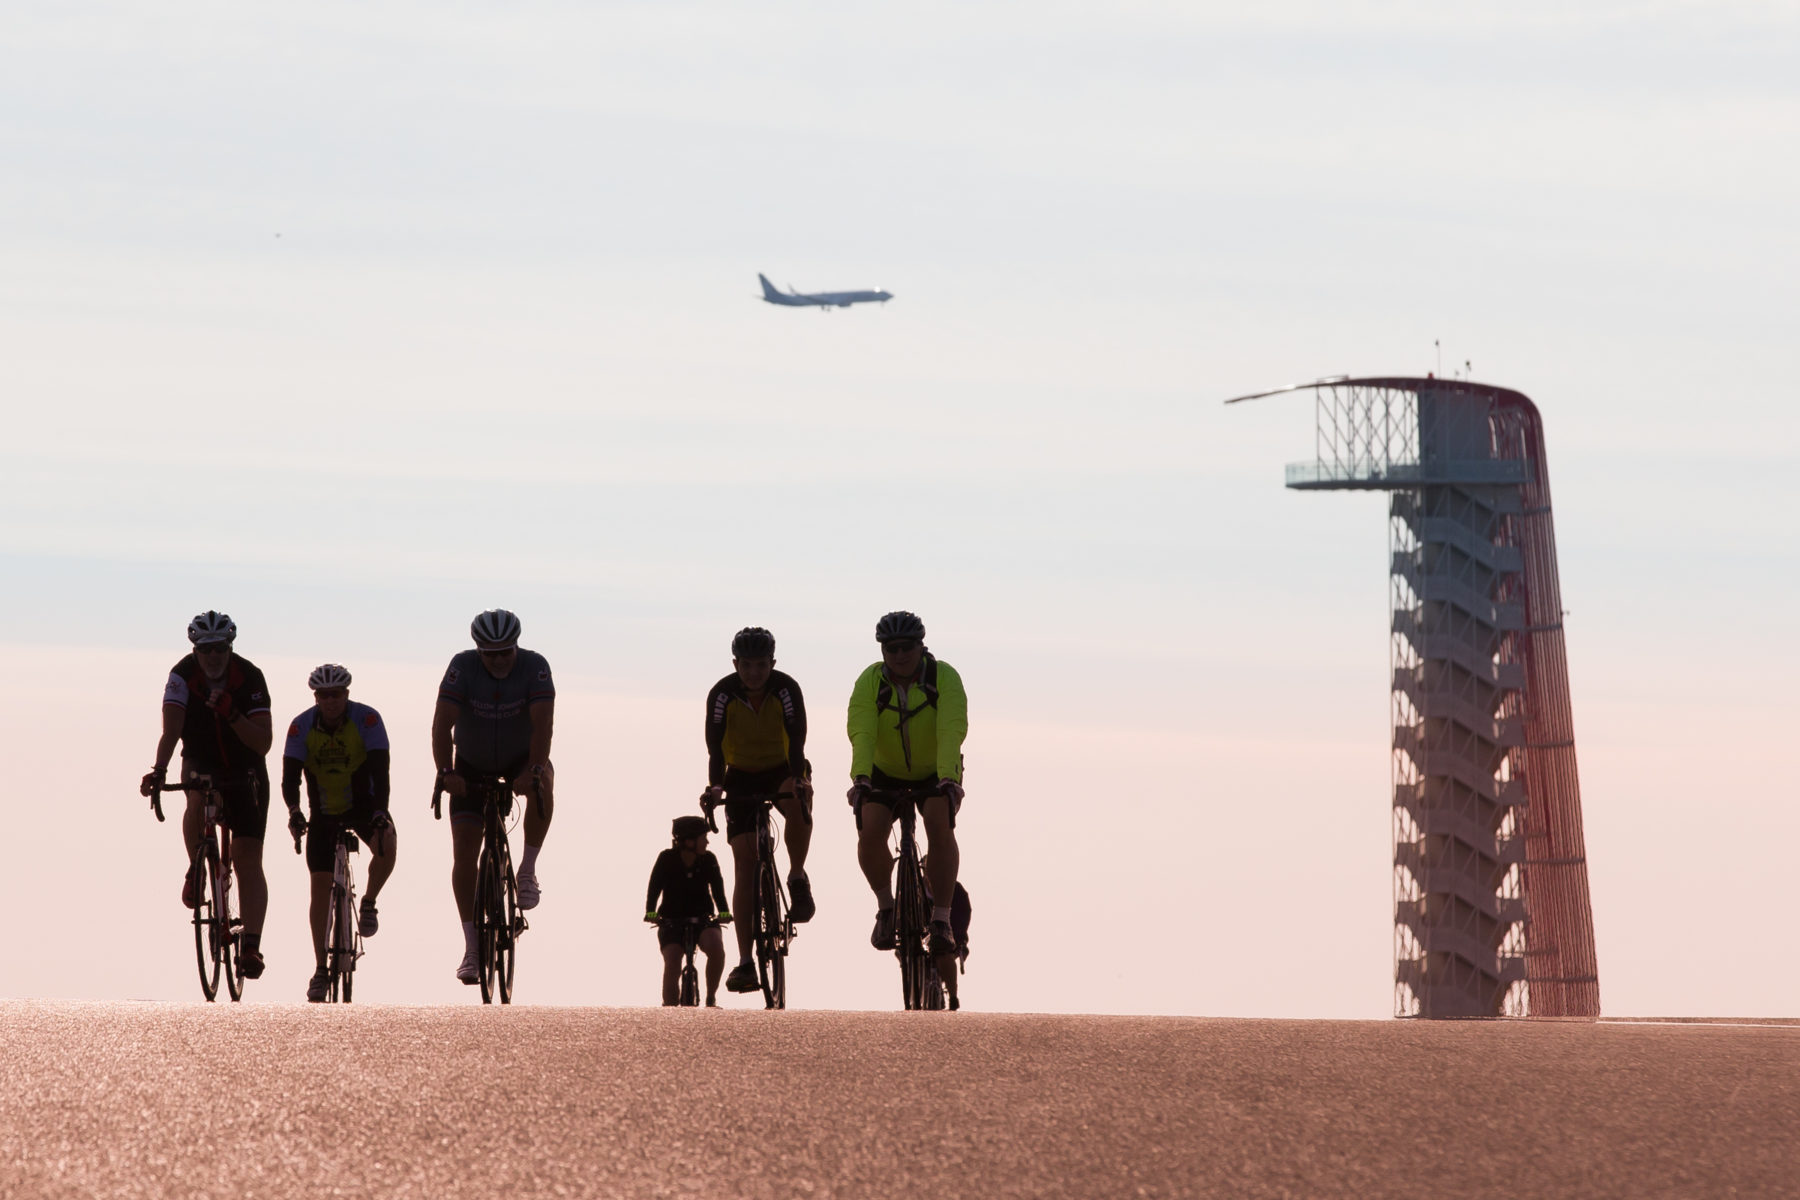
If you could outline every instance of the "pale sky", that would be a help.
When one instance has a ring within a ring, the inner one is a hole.
[[[972,697],[963,875],[975,902],[970,1008],[1380,1018],[1393,1009],[1385,522],[1378,497],[1286,493],[1281,467],[1310,453],[1312,409],[1303,396],[1223,409],[1224,397],[1330,373],[1424,373],[1436,360],[1532,395],[1546,419],[1605,1012],[1612,1015],[1800,1015],[1790,862],[1800,827],[1793,765],[1796,391],[1785,362],[1800,301],[1800,17],[1789,3],[772,6],[410,4],[13,6],[0,35],[0,350],[9,436],[0,445],[4,640],[17,684],[1,701],[19,860],[1,885],[14,914],[57,914],[0,967],[0,995],[195,999],[176,825],[157,826],[133,791],[155,745],[161,684],[196,610],[225,609],[274,688],[277,727],[307,706],[306,670],[340,660],[392,727],[401,860],[357,986],[367,1001],[462,1002],[446,825],[430,821],[427,731],[437,677],[479,608],[510,606],[558,673],[558,814],[540,869],[546,898],[521,949],[520,1003],[648,1004],[657,996],[655,939],[638,922],[648,867],[704,782],[701,707],[739,625],[767,624],[810,701],[820,796],[812,869],[822,914],[795,944],[790,989],[795,1006],[895,1007],[898,972],[865,943],[873,905],[854,863],[842,708],[881,611],[912,607]],[[274,812],[267,975],[251,999],[298,1001],[309,973],[302,866],[280,839]],[[823,314],[760,304],[755,273],[808,289],[888,287],[892,304]]]

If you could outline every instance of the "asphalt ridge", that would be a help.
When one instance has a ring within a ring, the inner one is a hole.
[[[1528,1196],[1800,1196],[1800,1026],[1728,1023],[1348,1022],[972,1014],[196,1005],[0,1002],[0,1194],[9,1197],[591,1196],[846,1197]]]

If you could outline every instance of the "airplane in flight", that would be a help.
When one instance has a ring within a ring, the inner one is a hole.
[[[774,286],[765,275],[758,274],[763,289],[762,298],[765,302],[785,306],[809,306],[827,309],[832,307],[847,308],[856,303],[871,302],[885,303],[892,298],[892,294],[882,289],[808,294],[799,293],[796,289],[785,293]]]

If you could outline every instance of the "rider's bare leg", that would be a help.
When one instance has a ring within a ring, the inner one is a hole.
[[[754,882],[757,865],[757,836],[754,829],[737,835],[730,840],[734,863],[733,898],[733,911],[736,916],[736,936],[741,962],[751,961],[754,920],[750,910],[754,899]]]
[[[376,842],[371,844],[371,857],[365,900],[372,903],[395,868],[397,850],[397,833],[391,825],[378,833]]]
[[[804,866],[808,851],[812,829],[805,802],[797,794],[791,798],[778,801],[784,818],[784,841],[788,854],[790,875],[797,874],[804,876]],[[794,781],[790,779],[784,782],[781,791],[793,791]]]
[[[311,897],[309,915],[317,969],[323,970],[327,963],[327,943],[330,912],[330,896],[335,874],[331,872],[311,872]]]
[[[267,888],[262,865],[263,842],[262,838],[232,837],[231,854],[233,869],[239,884],[240,904],[244,931],[247,935],[260,936],[266,915],[267,901]]]
[[[679,977],[683,963],[683,947],[679,944],[669,944],[661,947],[664,968],[662,980],[662,1006],[679,1006]]]
[[[942,794],[926,797],[923,808],[923,816],[929,851],[926,874],[935,907],[950,907],[953,898],[960,862],[959,850],[952,825],[950,801]]]
[[[866,801],[861,808],[861,826],[858,845],[858,860],[865,876],[881,907],[891,907],[893,903],[892,874],[894,859],[888,843],[894,819],[892,811],[887,806]]]
[[[452,887],[459,916],[464,923],[475,920],[475,895],[478,856],[483,835],[483,825],[479,819],[452,819],[453,852]]]
[[[698,944],[705,957],[705,970],[706,986],[705,999],[709,1004],[716,1000],[718,986],[724,972],[725,958],[723,938],[717,927],[703,929]]]

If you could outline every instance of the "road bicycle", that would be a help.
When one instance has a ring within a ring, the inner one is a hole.
[[[327,968],[329,979],[326,998],[328,1002],[352,1003],[354,972],[362,953],[362,937],[355,904],[356,896],[354,875],[350,866],[349,855],[357,851],[359,842],[355,832],[346,824],[339,824],[337,831],[334,853],[333,881],[330,898],[330,930],[327,945]]]
[[[701,934],[706,929],[719,927],[719,922],[713,918],[689,917],[681,921],[683,937],[683,963],[679,979],[678,1006],[693,1007],[700,1005],[699,977],[695,958]],[[657,929],[668,923],[666,919],[658,922]]]
[[[937,782],[927,782],[915,787],[870,790],[869,799],[887,807],[894,814],[899,844],[896,859],[895,905],[896,955],[900,963],[904,1007],[908,1010],[941,1010],[958,1007],[955,985],[954,955],[941,956],[942,961],[929,954],[929,890],[919,856],[916,835],[917,808],[920,801],[939,792]]]
[[[196,774],[185,782],[154,781],[151,785],[151,807],[159,822],[166,820],[160,799],[163,792],[200,792],[204,795],[203,824],[200,840],[193,846],[188,877],[196,903],[192,911],[196,958],[203,994],[208,1003],[215,1000],[222,978],[231,1001],[241,1000],[243,981],[236,937],[242,932],[242,921],[233,911],[231,832],[219,819],[224,800],[209,774]]]
[[[462,773],[471,796],[481,796],[483,807],[483,839],[478,862],[475,907],[480,992],[483,1003],[511,1004],[518,938],[529,926],[518,905],[516,879],[510,853],[506,821],[512,810],[512,789],[502,777]],[[442,782],[438,784],[433,799],[433,815],[441,819]]]
[[[793,798],[793,793],[733,796],[729,802],[754,805],[756,809],[757,854],[749,915],[758,979],[767,1009],[785,1009],[786,993],[785,959],[796,931],[789,914],[788,901],[775,864],[776,836],[771,813],[778,801]],[[709,802],[703,796],[702,805],[712,832],[718,832],[716,817],[717,802]]]

